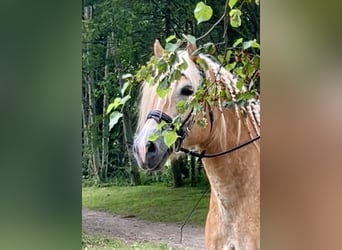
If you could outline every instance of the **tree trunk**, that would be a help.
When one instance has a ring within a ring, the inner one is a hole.
[[[132,151],[130,145],[128,145],[132,143],[134,135],[132,129],[131,118],[130,113],[131,115],[131,111],[127,110],[126,106],[127,108],[128,102],[124,107],[122,111],[123,114],[122,119],[123,128],[123,132],[126,148],[126,150],[128,158],[128,162],[130,181],[130,185],[140,185],[141,183],[140,175],[138,167],[135,161],[132,160]],[[123,86],[121,75],[122,75],[120,65],[117,63],[115,55],[114,57],[114,61],[117,68],[117,73],[120,77],[119,78],[119,83],[121,89]],[[112,31],[111,35],[112,37],[112,41],[114,41],[114,34]],[[113,50],[113,55],[115,52],[115,50]],[[114,44],[114,42],[111,43]]]
[[[108,83],[107,85],[109,71],[109,67],[107,63],[109,58],[109,55],[111,51],[112,41],[113,40],[109,37],[107,40],[106,60],[104,76],[105,83],[103,87],[103,99],[102,120],[102,145],[101,170],[102,168],[101,175],[103,180],[107,182],[108,162],[108,158],[109,152],[108,148],[109,138],[109,120],[107,115],[106,114],[106,109],[108,105]]]
[[[91,70],[86,73],[86,75],[84,79],[86,83],[85,85],[86,97],[87,106],[86,111],[88,118],[86,121],[87,127],[87,135],[89,146],[90,166],[91,172],[96,181],[99,181],[100,179],[99,171],[101,166],[100,163],[100,157],[97,140],[97,133],[98,129],[94,123],[95,109],[95,99],[93,95],[93,91],[95,83],[94,82],[94,72],[95,71]],[[85,7],[85,18],[90,20],[92,17],[92,7]],[[87,64],[89,65],[89,59],[90,55],[89,48],[89,44],[87,44],[86,49]]]
[[[174,188],[181,187],[182,185],[181,170],[180,172],[182,161],[182,159],[180,158],[176,159],[171,161],[171,167],[173,179],[173,186]]]
[[[191,187],[195,187],[197,182],[196,169],[195,170],[196,166],[196,160],[194,156],[189,156],[191,157],[190,160],[190,168],[189,172],[190,176],[190,183]]]

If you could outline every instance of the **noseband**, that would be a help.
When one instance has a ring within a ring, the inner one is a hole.
[[[182,123],[180,127],[176,132],[178,136],[178,138],[175,144],[175,152],[181,151],[185,153],[196,157],[203,158],[209,158],[218,157],[230,153],[250,144],[260,139],[260,135],[257,136],[243,143],[236,146],[225,151],[213,154],[205,154],[205,150],[200,153],[186,149],[181,147],[183,141],[187,135],[190,130],[193,123],[194,118],[193,114],[193,110],[191,110],[187,117]],[[147,119],[154,119],[159,125],[163,121],[170,126],[171,129],[175,128],[172,123],[173,119],[168,115],[161,111],[157,110],[152,110],[147,114]],[[210,111],[210,117],[211,123],[213,120],[212,113]]]
[[[178,138],[175,144],[175,152],[178,152],[181,148],[182,143],[185,138],[190,130],[191,125],[192,127],[193,121],[193,117],[192,110],[191,110],[186,118],[182,123],[179,129],[176,130],[177,136],[178,134]],[[159,125],[163,120],[168,126],[169,124],[171,129],[175,128],[174,127],[173,123],[173,118],[170,117],[170,116],[163,112],[158,110],[153,110],[149,112],[147,116],[147,120],[151,119],[155,120]]]

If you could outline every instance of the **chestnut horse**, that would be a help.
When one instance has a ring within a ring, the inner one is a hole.
[[[211,188],[209,210],[207,216],[205,228],[205,249],[251,250],[260,249],[260,145],[258,140],[230,153],[210,158],[202,158],[203,165],[210,183]],[[233,100],[239,90],[236,86],[237,79],[220,65],[204,54],[193,56],[192,52],[196,49],[195,45],[189,45],[186,50],[181,50],[177,52],[179,58],[186,61],[188,67],[182,71],[181,79],[170,83],[171,90],[165,98],[159,98],[156,93],[156,85],[143,84],[142,89],[138,126],[133,148],[135,157],[140,167],[144,169],[153,170],[161,168],[172,153],[175,147],[170,150],[165,144],[161,137],[154,141],[149,140],[150,135],[155,132],[158,125],[162,120],[167,123],[171,123],[173,118],[178,115],[176,104],[179,100],[185,100],[196,93],[199,84],[205,77],[220,88],[225,90]],[[260,135],[260,105],[259,100],[254,99],[243,107],[223,108],[220,99],[213,105],[206,105],[206,113],[192,115],[193,110],[189,110],[180,116],[183,118],[182,130],[184,137],[176,142],[184,148],[195,148],[200,151],[204,151],[208,154],[215,154],[236,146]],[[157,58],[163,57],[163,49],[157,39],[154,45],[154,53]],[[196,62],[196,56],[204,60],[208,68],[206,72],[202,72]],[[203,118],[204,115],[208,122],[206,127],[198,125],[196,121]]]

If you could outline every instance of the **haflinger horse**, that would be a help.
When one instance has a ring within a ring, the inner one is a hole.
[[[213,249],[250,250],[260,249],[260,142],[256,140],[251,143],[240,148],[230,153],[209,158],[203,157],[202,162],[211,186],[209,210],[207,216],[205,228],[205,248],[209,250]],[[135,157],[140,167],[149,170],[160,169],[173,152],[176,147],[168,148],[161,137],[152,142],[149,138],[156,130],[159,122],[171,123],[173,118],[179,115],[176,104],[179,100],[185,100],[196,93],[200,82],[205,78],[225,89],[233,99],[239,90],[236,86],[237,79],[209,56],[202,54],[192,56],[197,45],[188,45],[186,49],[177,51],[179,58],[186,61],[188,67],[182,71],[180,79],[170,83],[171,90],[165,98],[159,98],[156,92],[157,85],[143,84],[138,125],[133,147]],[[193,110],[191,109],[181,115],[183,122],[181,129],[184,136],[178,142],[184,148],[195,148],[199,151],[203,151],[207,154],[214,154],[225,151],[260,135],[260,103],[258,99],[241,108],[236,105],[230,108],[223,108],[221,100],[217,100],[215,105],[206,105],[206,112],[192,115]],[[158,58],[163,57],[163,48],[157,39],[154,44],[154,55]],[[196,57],[203,59],[208,66],[204,73],[196,62]],[[199,126],[196,121],[203,119],[204,115],[208,122],[207,126]]]

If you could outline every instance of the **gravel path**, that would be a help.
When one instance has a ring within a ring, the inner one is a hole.
[[[87,234],[104,236],[112,238],[118,238],[130,242],[146,242],[165,243],[173,247],[180,249],[197,250],[204,249],[204,228],[199,226],[186,225],[183,229],[183,239],[181,244],[179,243],[180,239],[180,225],[168,223],[152,222],[141,220],[134,217],[125,217],[99,211],[82,208],[82,231]]]

